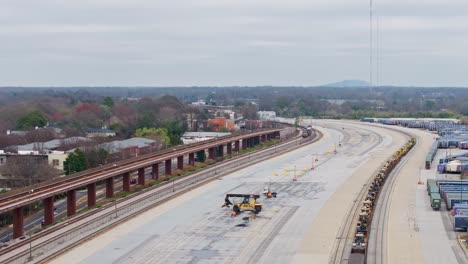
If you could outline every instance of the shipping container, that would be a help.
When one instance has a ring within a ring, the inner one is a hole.
[[[460,229],[464,229],[466,232],[466,230],[468,226],[468,215],[455,215],[454,218],[454,228],[455,230]]]
[[[453,214],[456,215],[467,215],[468,217],[468,204],[455,204],[452,209],[453,209]]]
[[[459,196],[452,194],[448,195],[446,199],[446,206],[447,210],[451,210],[454,205],[457,204],[468,204],[468,193],[466,193],[462,195],[457,195]]]
[[[461,149],[468,149],[468,141],[462,141],[461,143],[460,141],[458,147]]]
[[[467,185],[468,187],[468,180],[436,180],[437,184],[441,187],[444,185]]]
[[[437,171],[440,173],[442,173],[446,172],[446,164],[444,163],[442,163],[437,166]]]

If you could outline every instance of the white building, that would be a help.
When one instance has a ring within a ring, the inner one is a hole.
[[[264,120],[268,120],[275,119],[276,117],[276,112],[274,111],[258,111],[257,114],[260,119]]]

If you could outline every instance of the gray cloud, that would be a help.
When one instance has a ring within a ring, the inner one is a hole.
[[[0,4],[0,85],[242,85],[316,85],[344,79],[368,79],[369,30],[368,1],[346,0],[294,0],[288,1],[256,0],[180,0],[166,1],[136,0],[52,1],[3,0]],[[463,69],[468,68],[468,2],[464,0],[441,1],[437,0],[374,0],[375,14],[379,16],[380,36],[380,82],[384,84],[434,86],[439,85],[468,86]]]

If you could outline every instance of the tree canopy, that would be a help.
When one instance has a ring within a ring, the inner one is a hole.
[[[168,130],[165,128],[150,128],[144,127],[136,130],[135,134],[137,137],[141,137],[151,139],[159,142],[163,145],[166,146],[170,145],[171,141],[171,139],[168,134]]]
[[[45,114],[40,111],[36,110],[32,112],[31,112],[26,115],[23,116],[18,119],[17,124],[18,129],[30,129],[36,127],[42,127],[46,125],[48,121],[48,120]]]
[[[115,104],[113,99],[110,97],[105,97],[103,101],[103,105],[107,107],[109,108],[107,109],[111,109],[114,105]]]
[[[66,175],[85,170],[87,169],[87,163],[86,158],[83,152],[78,148],[73,151],[75,152],[70,153],[67,158],[64,162],[64,170]]]

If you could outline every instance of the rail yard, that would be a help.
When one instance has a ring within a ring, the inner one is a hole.
[[[190,176],[175,180],[112,204],[108,204],[93,213],[71,217],[63,223],[39,233],[33,243],[33,262],[70,263],[283,263],[400,263],[462,263],[468,259],[463,248],[463,239],[468,221],[462,216],[468,209],[464,204],[468,199],[467,184],[449,170],[442,170],[439,164],[464,159],[462,143],[460,149],[440,149],[441,144],[432,132],[393,123],[369,124],[354,121],[302,120],[304,130],[285,143],[230,161],[224,162]],[[28,243],[18,243],[18,247],[13,246],[1,256],[3,262],[12,263],[22,254],[25,263],[28,258]],[[436,244],[439,251],[432,250]]]
[[[430,250],[421,240],[422,234],[413,230],[420,220],[416,216],[419,210],[415,205],[416,199],[415,190],[421,187],[418,183],[418,172],[428,151],[427,144],[432,145],[433,135],[426,132],[403,128],[364,125],[354,122],[315,121],[314,125],[323,133],[323,138],[317,142],[224,176],[217,181],[211,182],[151,210],[77,247],[52,262],[57,263],[68,263],[72,259],[77,263],[85,263],[94,260],[119,263],[188,263],[193,261],[203,263],[340,263],[349,260],[361,208],[360,199],[363,192],[367,193],[375,172],[412,137],[417,137],[417,143],[400,164],[396,166],[386,182],[389,190],[381,195],[384,205],[377,203],[374,214],[378,222],[373,228],[378,230],[377,242],[368,241],[381,249],[367,255],[367,262],[395,263],[394,254],[389,254],[394,250],[403,252],[398,260],[411,260],[422,263]],[[232,209],[221,208],[226,193],[244,193],[261,194],[267,185],[278,194],[275,199],[260,198],[263,207],[260,213],[243,212],[235,217],[230,216]],[[418,251],[402,249],[403,245],[393,240],[395,235],[412,243]],[[409,166],[415,155],[422,156],[420,164]],[[446,247],[446,254],[455,255],[453,247]],[[401,212],[414,218],[400,218]],[[391,234],[391,229],[396,229],[396,233]],[[405,192],[399,192],[407,185]],[[400,221],[407,221],[402,227]],[[424,210],[433,210],[430,206]]]

